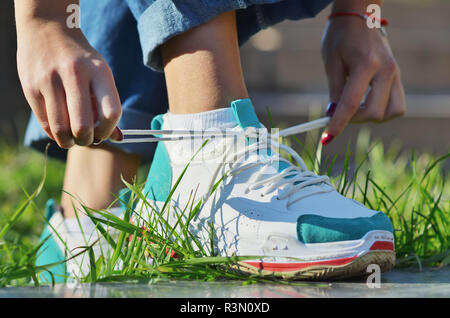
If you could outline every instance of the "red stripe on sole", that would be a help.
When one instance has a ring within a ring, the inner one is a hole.
[[[266,270],[274,272],[287,272],[301,270],[309,267],[318,266],[340,266],[345,265],[351,262],[357,258],[357,256],[350,257],[344,258],[322,261],[311,262],[291,263],[281,263],[259,262],[255,262],[245,261],[244,263],[262,270]],[[387,241],[375,241],[370,248],[370,250],[389,250],[394,251],[394,246],[393,242]]]
[[[370,248],[370,250],[389,250],[394,251],[394,246],[393,242],[387,241],[376,241]]]
[[[347,264],[357,258],[357,256],[352,257],[323,261],[312,262],[292,263],[280,263],[258,262],[243,262],[252,266],[262,270],[266,270],[276,272],[284,272],[295,271],[303,269],[314,266],[328,265],[329,266],[338,266]]]

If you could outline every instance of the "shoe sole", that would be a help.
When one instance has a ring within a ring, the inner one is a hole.
[[[343,248],[338,246],[345,242],[347,250],[354,248],[351,246],[356,244],[353,254],[348,254],[344,256],[317,261],[313,260],[300,262],[271,262],[259,260],[251,261],[241,261],[225,266],[229,269],[244,275],[254,275],[262,277],[271,277],[279,279],[292,280],[333,280],[368,275],[367,269],[369,265],[376,264],[380,266],[380,271],[383,272],[390,270],[395,264],[394,238],[391,233],[384,231],[372,231],[365,236],[362,240],[358,241],[335,242],[331,244],[326,244],[328,250],[335,248],[339,250]],[[311,247],[314,249],[322,250],[324,243],[321,247]],[[158,206],[159,202],[151,201],[154,206]]]
[[[235,264],[231,265],[232,269],[242,274],[251,275],[255,275],[266,278],[268,277],[279,278],[287,280],[335,280],[368,275],[367,269],[370,264],[376,264],[380,266],[380,271],[383,272],[390,270],[395,264],[395,254],[392,242],[378,241],[371,246],[370,250],[364,253],[350,257],[311,262],[279,263],[275,263],[259,261],[242,261]]]

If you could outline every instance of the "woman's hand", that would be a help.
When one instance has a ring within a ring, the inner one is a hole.
[[[378,29],[370,29],[364,20],[357,17],[337,17],[330,20],[326,29],[322,42],[322,54],[329,83],[330,100],[337,104],[334,111],[328,127],[325,131],[322,143],[326,144],[342,132],[349,122],[364,122],[369,121],[382,122],[404,114],[406,108],[404,91],[401,81],[399,68],[394,58],[388,42]]]
[[[19,75],[25,96],[44,131],[63,148],[69,148],[76,144],[84,146],[109,138],[121,140],[121,131],[116,127],[121,115],[121,106],[119,97],[111,71],[103,57],[91,47],[79,29],[70,29],[65,25],[64,17],[60,18],[64,23],[53,17],[49,18],[25,17],[20,10],[27,8],[16,8],[16,16],[18,43],[17,60]],[[17,6],[24,4],[20,1]]]

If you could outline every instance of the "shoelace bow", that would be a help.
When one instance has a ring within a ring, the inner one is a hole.
[[[264,167],[257,172],[254,178],[247,188],[247,192],[261,187],[265,188],[261,195],[266,195],[276,189],[280,189],[285,186],[278,194],[277,199],[284,200],[301,189],[311,185],[325,183],[330,185],[328,176],[319,176],[308,170],[303,160],[297,152],[290,147],[278,142],[279,138],[302,133],[327,126],[331,117],[324,117],[319,119],[304,123],[281,130],[277,133],[273,134],[266,133],[261,135],[256,128],[250,127],[237,131],[227,131],[226,135],[217,131],[170,130],[122,130],[124,137],[123,141],[112,141],[115,143],[133,143],[167,141],[176,141],[188,139],[205,139],[209,137],[234,137],[235,141],[241,138],[248,138],[256,141],[246,146],[246,148],[236,152],[231,152],[232,157],[236,159],[227,174],[231,176],[236,175],[248,169],[260,165]],[[258,153],[264,150],[272,150],[277,148],[283,150],[292,156],[298,164],[298,166],[279,156],[278,152],[272,153],[268,156],[259,156],[258,160],[246,163],[247,156],[251,153]],[[280,172],[264,177],[265,173],[270,169],[273,169],[273,162],[285,162],[287,167]],[[232,145],[224,153],[222,162],[228,162]],[[212,179],[213,183],[216,179],[219,168]],[[209,188],[215,186],[212,182]],[[128,136],[134,136],[134,138],[126,138]],[[146,136],[157,136],[155,137],[144,137]]]

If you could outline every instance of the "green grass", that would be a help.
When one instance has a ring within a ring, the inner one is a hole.
[[[0,142],[0,209],[1,213],[0,222],[0,229],[12,213],[25,199],[24,193],[31,193],[35,191],[42,178],[44,167],[44,157],[40,153],[21,147],[12,147]],[[63,162],[53,159],[49,159],[47,163],[47,173],[44,186],[39,196],[34,199],[35,204],[40,207],[44,207],[47,199],[53,197],[58,198],[61,192],[65,166]],[[8,234],[9,239],[20,235],[20,240],[36,241],[36,236],[40,235],[43,225],[39,218],[28,208],[14,228]]]
[[[308,166],[321,174],[329,175],[333,183],[342,194],[359,201],[372,209],[385,211],[394,223],[398,267],[407,266],[443,266],[450,263],[449,234],[450,206],[450,185],[446,182],[448,175],[443,166],[450,159],[450,154],[438,157],[428,154],[400,153],[398,144],[392,143],[388,149],[378,141],[371,141],[368,131],[362,131],[358,136],[355,153],[347,152],[343,161],[338,162],[336,158],[322,158],[320,147],[316,149],[318,134],[310,133],[303,145],[296,137],[283,142],[302,145],[301,154]],[[250,283],[260,280],[256,277],[246,277],[231,271],[228,265],[238,259],[219,257],[209,253],[213,248],[203,248],[189,231],[187,225],[198,211],[199,204],[194,204],[195,192],[193,188],[190,202],[179,216],[177,225],[170,227],[165,217],[170,205],[166,205],[160,213],[147,203],[146,208],[153,212],[151,218],[145,218],[145,230],[129,221],[131,213],[139,217],[143,210],[133,211],[133,203],[140,199],[145,199],[142,189],[142,180],[126,186],[131,190],[131,200],[122,202],[128,207],[124,216],[120,218],[103,211],[96,211],[85,207],[85,213],[91,216],[100,232],[106,234],[106,227],[118,229],[116,235],[105,235],[112,248],[111,253],[96,255],[88,245],[83,251],[91,264],[91,272],[81,280],[87,282],[136,281],[144,282],[173,279],[195,279],[200,280],[235,279]],[[61,191],[64,163],[49,159],[45,175],[43,156],[29,150],[2,146],[0,152],[0,206],[2,213],[0,220],[0,286],[28,284],[32,282],[39,284],[37,273],[46,269],[34,266],[34,261],[38,247],[38,238],[44,224],[43,213],[45,202],[48,198],[58,198]],[[172,251],[178,255],[176,259],[169,257]],[[166,231],[156,231],[163,226]]]
[[[351,161],[352,155],[347,151],[343,166],[333,178],[334,184],[339,192],[364,204],[371,209],[386,212],[394,224],[397,259],[397,266],[445,265],[450,264],[450,185],[448,181],[449,172],[444,170],[444,165],[450,158],[450,153],[439,157],[424,153],[417,155],[412,151],[408,154],[400,154],[400,146],[399,142],[393,142],[387,150],[380,141],[370,142],[370,133],[366,130],[362,130],[358,136],[356,143],[356,152]],[[320,164],[319,173],[324,174],[331,174],[335,165],[331,162],[326,164]]]

